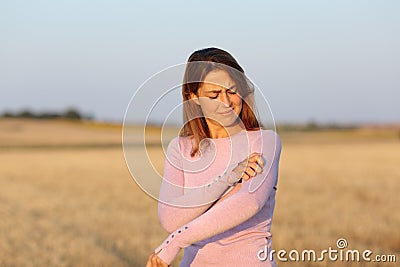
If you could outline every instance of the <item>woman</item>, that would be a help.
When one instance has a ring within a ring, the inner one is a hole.
[[[188,59],[182,89],[184,104],[183,108],[184,126],[179,135],[168,144],[158,207],[158,212],[161,224],[170,235],[150,256],[146,266],[168,266],[183,248],[184,255],[180,266],[276,266],[272,257],[259,258],[260,252],[267,253],[271,251],[271,235],[270,230],[275,203],[275,194],[278,175],[278,167],[281,149],[281,142],[278,134],[271,130],[262,129],[255,115],[254,89],[246,78],[243,70],[233,57],[226,51],[216,48],[207,48],[194,52]]]

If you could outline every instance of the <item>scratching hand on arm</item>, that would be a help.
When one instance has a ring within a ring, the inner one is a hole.
[[[236,192],[240,189],[242,185],[242,181],[247,181],[256,175],[262,172],[265,165],[265,162],[263,158],[261,153],[252,152],[249,157],[242,161],[237,166],[232,172],[235,172],[236,177],[240,177],[240,179],[227,194],[225,194],[216,201],[213,204],[210,208],[219,203]]]
[[[163,179],[160,191],[158,206],[158,216],[163,227],[166,231],[170,233],[186,223],[196,218],[205,212],[229,189],[237,183],[240,179],[247,180],[261,171],[264,164],[259,153],[254,153],[238,164],[233,164],[234,168],[228,165],[227,171],[213,179],[213,182],[200,187],[190,188],[184,188],[184,171],[181,166],[182,156],[178,145],[179,139],[175,138],[170,143],[167,149],[167,153],[164,165],[164,172]]]
[[[254,152],[249,155],[249,157],[238,163],[238,164],[232,171],[235,175],[237,177],[246,181],[258,174],[261,173],[264,167],[265,163],[261,153]]]
[[[235,185],[242,179],[246,181],[261,171],[264,164],[260,153],[254,153],[238,164],[226,167],[227,171],[223,174],[216,177],[212,182],[200,187],[188,188],[184,188],[184,170],[179,166],[183,166],[180,161],[182,156],[176,143],[177,139],[173,139],[167,149],[167,157],[164,164],[164,174],[159,196],[158,209],[158,216],[163,227],[167,232],[171,233],[179,227],[196,218],[205,212],[228,190]]]
[[[166,263],[170,264],[182,248],[186,248],[192,244],[211,237],[228,230],[246,221],[259,212],[263,207],[266,201],[272,193],[277,182],[279,161],[281,149],[281,142],[279,137],[275,132],[275,135],[269,135],[265,137],[266,145],[263,146],[263,154],[266,158],[266,163],[270,164],[270,168],[266,168],[260,173],[251,179],[246,180],[247,176],[243,177],[244,181],[239,191],[227,198],[196,218],[181,226],[168,237],[154,252],[159,253],[157,257]],[[259,183],[255,190],[252,189],[253,186],[251,182]],[[244,172],[250,177],[251,169],[250,173]],[[276,146],[272,145],[276,142]]]

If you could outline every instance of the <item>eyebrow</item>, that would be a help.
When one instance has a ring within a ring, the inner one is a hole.
[[[205,92],[207,93],[218,93],[222,91],[220,90],[214,90],[210,91]],[[233,85],[226,89],[229,90],[230,90],[236,87],[236,83],[235,85]]]

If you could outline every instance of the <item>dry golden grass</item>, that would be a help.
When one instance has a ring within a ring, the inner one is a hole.
[[[96,124],[91,122],[80,122],[64,120],[43,120],[21,119],[0,119],[0,147],[4,148],[17,146],[21,147],[42,146],[73,145],[90,144],[120,144],[121,136],[121,126],[112,126]]]
[[[286,144],[283,149],[280,166],[279,185],[275,216],[273,224],[274,242],[275,249],[292,250],[315,249],[319,251],[331,247],[336,250],[336,240],[341,237],[346,239],[349,245],[348,249],[371,250],[376,254],[396,254],[399,259],[400,245],[400,237],[398,227],[400,223],[399,205],[400,175],[399,161],[400,157],[400,142],[383,142],[332,144]],[[378,266],[371,263],[367,266]],[[386,263],[384,266],[395,266]]]
[[[121,139],[121,127],[75,124],[64,122],[7,121],[0,121],[0,266],[144,266],[147,257],[167,236],[158,222],[156,201],[141,190],[130,176],[120,145],[105,148],[102,144],[119,144]],[[281,135],[283,141],[275,215],[272,228],[274,249],[292,250],[314,249],[318,252],[329,247],[336,248],[336,240],[340,237],[346,238],[350,249],[370,249],[376,254],[396,254],[398,263],[400,259],[400,237],[398,227],[400,223],[399,204],[400,180],[400,142],[392,135],[379,136],[364,138],[352,132],[346,140],[341,132],[336,139],[334,133],[304,134],[296,140],[294,133]],[[348,264],[325,261],[321,263],[304,262],[278,263],[279,266],[397,266],[393,264],[359,263]],[[161,148],[151,147],[151,154],[158,170],[162,170],[163,154]],[[173,265],[178,266],[182,251]],[[59,144],[78,145],[71,148]],[[47,144],[55,146],[50,149]]]

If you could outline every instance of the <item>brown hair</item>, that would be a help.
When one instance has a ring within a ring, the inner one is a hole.
[[[195,51],[190,56],[187,61],[182,88],[182,94],[184,103],[183,108],[183,119],[184,125],[180,132],[180,136],[194,136],[194,145],[191,154],[192,158],[199,150],[199,143],[205,138],[210,138],[210,134],[208,126],[204,116],[198,116],[202,114],[201,107],[190,101],[190,94],[193,93],[197,95],[198,90],[207,74],[217,69],[225,70],[237,84],[238,90],[243,102],[242,108],[239,117],[247,130],[259,130],[261,126],[255,114],[254,89],[251,83],[246,77],[242,68],[237,62],[232,55],[221,49],[212,47]]]

